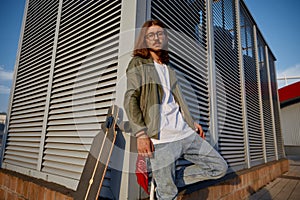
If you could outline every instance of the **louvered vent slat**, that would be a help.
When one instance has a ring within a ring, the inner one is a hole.
[[[263,109],[264,131],[265,129],[266,150],[267,158],[268,163],[270,161],[275,160],[275,149],[273,129],[271,111],[270,96],[271,98],[269,91],[269,85],[268,81],[270,81],[268,78],[268,72],[266,64],[265,45],[263,41],[262,36],[258,33],[257,37],[258,43],[258,55],[260,71],[261,87],[262,99]]]
[[[279,159],[284,158],[285,155],[284,154],[283,141],[281,133],[280,113],[279,108],[279,103],[278,101],[279,99],[277,91],[278,91],[276,75],[275,66],[275,59],[271,53],[269,51],[269,61],[270,75],[271,81],[270,79],[271,87],[271,92],[272,90],[271,96],[273,103],[273,108],[271,108],[272,111],[274,116],[275,132],[277,145],[278,157]]]
[[[117,75],[119,39],[121,8],[121,0],[116,0],[112,1],[64,1],[63,3],[56,58],[54,70],[49,112],[44,154],[42,166],[42,171],[48,173],[57,175],[74,180],[78,182],[80,178],[91,144],[95,135],[99,132],[101,125],[105,120],[108,108],[112,105],[115,98]],[[106,177],[108,188],[110,178],[108,173]],[[111,195],[102,193],[101,196],[107,196]]]
[[[231,0],[227,1],[222,0],[213,2],[213,13],[214,35],[215,60],[216,66],[216,78],[217,106],[219,134],[219,149],[221,153],[227,161],[229,165],[235,169],[240,169],[245,167],[245,157],[243,125],[242,105],[241,98],[241,89],[240,70],[238,62],[238,55],[237,40],[236,36],[237,32],[235,24],[236,17],[234,9],[235,1]],[[236,144],[234,148],[230,148]]]
[[[161,20],[169,29],[169,41],[170,61],[176,71],[183,94],[188,104],[191,113],[195,120],[199,121],[206,133],[209,128],[210,117],[209,112],[210,109],[209,104],[210,104],[208,90],[207,44],[206,19],[206,1],[167,1],[151,0],[151,18]],[[187,165],[190,163],[185,163],[184,160],[180,160],[178,165]],[[210,136],[208,135],[206,140],[210,140]]]
[[[44,114],[49,76],[55,29],[58,6],[58,0],[51,0],[43,2],[36,0],[30,0],[29,3],[21,48],[15,87],[8,131],[7,148],[4,157],[4,163],[10,164],[26,168],[35,169],[37,168],[38,157]]]
[[[171,61],[172,64],[175,68],[179,77],[180,83],[192,114],[195,119],[200,121],[204,129],[208,129],[209,116],[208,85],[207,53],[206,38],[207,37],[205,28],[206,18],[206,10],[205,1],[190,2],[186,1],[170,1],[166,2],[162,1],[152,1],[151,10],[152,18],[161,20],[166,24],[169,29],[169,46]]]
[[[247,120],[248,129],[249,145],[249,150],[251,166],[264,163],[263,146],[263,138],[262,133],[261,118],[259,96],[259,92],[258,77],[256,65],[254,46],[254,38],[253,27],[254,23],[252,22],[250,17],[246,14],[245,9],[241,7],[240,13],[241,23],[241,36],[243,52],[244,73],[245,81],[246,102]]]

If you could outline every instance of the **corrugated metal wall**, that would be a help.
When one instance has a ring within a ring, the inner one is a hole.
[[[4,159],[5,163],[35,170],[38,164],[40,147],[44,118],[48,85],[48,81],[50,76],[50,72],[56,23],[58,8],[58,0],[47,1],[42,3],[38,0],[29,0],[23,39],[16,78],[9,123],[6,149]]]
[[[28,0],[24,29],[18,60],[9,118],[8,133],[3,163],[4,168],[16,170],[26,174],[56,182],[72,189],[76,189],[93,138],[100,129],[100,124],[104,121],[108,107],[113,104],[116,97],[117,72],[118,68],[120,27],[122,23],[121,14],[122,0],[104,1]],[[284,157],[280,123],[274,57],[252,18],[243,1],[231,0],[199,0],[167,1],[153,0],[146,3],[148,16],[161,20],[169,27],[170,41],[169,45],[171,62],[176,69],[184,95],[189,105],[193,117],[200,122],[207,134],[207,139],[217,148],[227,161],[232,170],[238,170]],[[102,196],[111,198],[109,170],[104,184],[105,188],[102,192]]]
[[[152,0],[151,10],[152,18],[162,20],[169,29],[169,41],[170,59],[178,74],[180,83],[187,102],[189,102],[190,110],[194,118],[200,122],[204,128],[204,130],[208,130],[209,122],[209,106],[208,83],[207,44],[206,45],[207,35],[205,26],[206,22],[206,5],[204,1],[166,1]]]
[[[192,115],[195,120],[202,125],[204,131],[207,132],[209,129],[210,115],[209,117],[210,103],[208,88],[208,67],[207,42],[206,21],[207,23],[206,5],[205,1],[169,1],[151,0],[151,18],[163,21],[168,28],[169,40],[170,62],[174,67],[178,76],[179,82],[185,98],[188,103]],[[182,166],[189,163],[181,159],[177,164]],[[206,139],[210,140],[210,134]]]
[[[277,80],[276,76],[275,59],[273,55],[268,51],[269,64],[269,68],[271,93],[272,97],[271,99],[273,104],[272,108],[272,112],[274,119],[273,123],[275,132],[276,145],[275,143],[277,153],[278,155],[278,159],[283,158],[285,157],[284,153],[282,132],[281,128],[280,113],[280,105],[278,93]]]
[[[199,120],[199,112],[201,122],[208,134],[208,140],[216,135],[218,140],[216,146],[233,170],[237,170],[253,166],[276,159],[278,149],[278,158],[282,158],[284,154],[281,146],[282,140],[280,132],[278,105],[275,81],[274,64],[275,59],[272,53],[266,51],[267,44],[257,29],[254,21],[244,3],[240,3],[237,9],[235,0],[227,0],[207,1],[203,0],[183,1],[165,1],[151,0],[151,17],[163,21],[171,31],[170,40],[171,62],[176,67],[178,74],[184,76],[184,81],[181,82],[184,94],[195,118]],[[212,90],[216,90],[216,108],[211,106],[213,102],[209,95],[215,92],[210,90],[210,85]],[[207,32],[209,16],[212,21],[213,31],[211,35]],[[208,55],[208,47],[212,40],[213,55]],[[215,68],[215,74],[209,75],[210,66]],[[207,7],[211,2],[212,9],[210,14]],[[210,123],[213,118],[217,118],[217,124]],[[213,66],[209,64],[210,58],[214,58]],[[198,90],[202,92],[193,94],[194,98],[190,98],[192,93]],[[213,133],[215,128],[209,125],[217,125],[217,132]],[[186,90],[186,88],[192,88],[195,84],[196,90]],[[211,109],[215,109],[216,115],[212,115]],[[245,100],[243,100],[243,91],[245,91]],[[198,83],[199,77],[204,82]],[[240,64],[240,54],[243,58]],[[245,111],[242,110],[245,103]],[[214,81],[209,79],[215,77]]]
[[[18,66],[16,84],[13,96],[12,108],[8,130],[8,136],[4,159],[4,165],[12,165],[39,171],[43,174],[53,175],[58,178],[53,181],[71,188],[76,189],[93,139],[100,129],[100,124],[105,121],[107,110],[112,105],[115,98],[117,74],[119,38],[121,15],[121,0],[107,1],[63,1],[55,0],[49,1],[29,0],[27,15],[20,59]],[[110,169],[104,184],[105,188],[101,191],[103,196],[111,196],[109,187]],[[56,30],[58,34],[55,39]]]
[[[263,132],[261,122],[261,112],[260,103],[259,80],[260,82],[258,67],[256,67],[256,59],[254,37],[254,33],[253,28],[254,24],[250,17],[241,6],[240,13],[240,17],[241,25],[240,23],[241,35],[242,49],[245,84],[246,104],[248,132],[249,138],[249,154],[251,165],[260,164],[264,162],[263,137]]]
[[[231,167],[237,169],[245,167],[245,150],[243,124],[241,81],[240,74],[237,38],[236,16],[235,7],[235,0],[229,1],[217,1],[213,3],[213,13],[214,35],[214,42],[216,70],[216,75],[217,105],[219,145],[219,150]]]
[[[118,41],[120,25],[121,7],[121,1],[64,1],[62,8],[62,12],[58,40],[52,87],[45,145],[43,156],[42,171],[55,174],[79,181],[88,152],[94,136],[98,133],[101,123],[105,121],[107,110],[113,103],[115,96],[115,91],[117,75],[118,57]]]
[[[299,116],[300,110],[300,103],[299,103],[284,107],[281,110],[282,125],[282,129],[284,140],[284,145],[291,146],[300,146],[300,122],[299,124],[300,118],[300,114]]]
[[[261,86],[262,98],[263,108],[263,112],[262,114],[264,123],[265,141],[266,153],[267,161],[270,161],[275,160],[275,153],[274,138],[272,122],[270,99],[271,97],[269,87],[269,82],[268,71],[266,63],[265,45],[263,41],[262,37],[259,33],[257,36],[258,46],[258,55],[260,72]]]

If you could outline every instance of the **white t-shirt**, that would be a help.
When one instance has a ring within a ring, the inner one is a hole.
[[[193,134],[195,131],[191,128],[188,125],[184,120],[181,113],[180,114],[179,105],[175,101],[173,96],[170,90],[170,85],[169,72],[167,66],[154,62],[155,67],[158,73],[162,86],[164,93],[162,100],[162,104],[160,105],[161,117],[160,130],[158,139],[151,139],[154,144],[165,143],[180,140]]]

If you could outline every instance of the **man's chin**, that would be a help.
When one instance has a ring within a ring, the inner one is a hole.
[[[150,48],[150,51],[156,52],[160,52],[164,49],[160,48]]]

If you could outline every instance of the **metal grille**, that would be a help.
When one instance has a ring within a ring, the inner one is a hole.
[[[266,64],[265,45],[263,41],[261,36],[258,34],[257,38],[258,42],[258,55],[260,71],[261,85],[262,96],[263,106],[263,115],[264,123],[266,147],[266,151],[267,161],[270,161],[275,159],[275,154],[274,139],[272,123],[271,108],[270,101],[268,73]]]
[[[151,13],[153,19],[158,19],[164,23],[168,27],[169,39],[170,62],[176,71],[180,86],[193,118],[202,125],[204,132],[208,132],[210,119],[209,114],[209,105],[208,82],[207,46],[206,19],[206,5],[204,0],[184,1],[167,1],[151,0]],[[190,163],[182,159],[177,162],[178,167],[185,165],[189,165]],[[208,134],[207,139],[209,140],[210,136]]]
[[[115,94],[117,78],[118,53],[121,9],[121,0],[107,1],[79,1],[64,1],[63,4],[57,51],[51,95],[48,123],[42,167],[42,171],[47,173],[54,174],[72,179],[78,183],[93,139],[100,129],[100,124],[105,121],[108,108],[112,105],[115,98]],[[107,186],[109,186],[108,175],[102,193],[109,192]]]
[[[58,10],[58,0],[41,1],[37,0],[30,0],[28,6],[26,21],[23,35],[23,39],[17,73],[9,124],[6,150],[4,158],[4,163],[31,169],[37,169],[37,165],[41,138],[47,91],[52,54],[57,14]]]
[[[99,1],[75,0],[50,0],[46,1],[28,0],[27,13],[18,58],[16,79],[11,108],[3,166],[8,169],[17,169],[23,173],[55,182],[76,190],[93,138],[100,129],[100,124],[105,120],[108,107],[112,105],[115,98],[117,79],[118,55],[122,0]],[[206,1],[202,0],[163,1],[153,0],[144,5],[151,5],[151,17],[163,21],[169,28],[169,47],[172,64],[175,68],[179,78],[179,82],[193,117],[200,122],[206,132],[209,132],[212,114],[210,94],[215,88],[217,96],[216,100],[219,150],[235,171],[245,167],[245,159],[240,69],[236,29],[241,28],[241,34],[246,95],[247,127],[249,138],[249,154],[252,166],[263,161],[263,147],[266,147],[267,161],[275,160],[276,147],[280,158],[284,157],[279,114],[274,58],[270,50],[266,56],[265,49],[266,45],[260,33],[257,34],[258,52],[254,51],[253,21],[245,7],[241,7],[241,24],[236,24],[235,0],[213,0],[212,16],[208,15]],[[215,56],[216,84],[209,90],[210,68],[208,50],[207,17],[213,17],[213,36]],[[102,197],[112,198],[110,183],[112,171],[108,170],[101,193]],[[263,109],[259,114],[259,99],[262,99]],[[186,161],[180,160],[179,165],[189,165]],[[138,10],[135,16],[140,16],[142,11]],[[264,130],[265,136],[262,141],[261,135]],[[267,68],[267,55],[270,70]],[[254,60],[257,52],[258,60]],[[254,65],[258,62],[259,66]]]
[[[177,73],[179,79],[179,83],[182,88],[183,94],[188,104],[191,113],[195,120],[199,121],[203,127],[205,132],[208,130],[209,120],[209,107],[208,84],[207,49],[206,17],[206,6],[205,1],[201,0],[187,1],[189,0],[181,1],[165,1],[151,0],[151,10],[152,18],[162,20],[169,29],[169,41],[170,61]]]
[[[243,127],[242,102],[241,101],[241,88],[240,72],[238,58],[238,53],[236,33],[235,17],[235,1],[228,1],[220,0],[213,3],[214,40],[216,71],[216,80],[217,105],[219,136],[219,150],[232,168],[237,169],[243,168],[245,165],[245,157]]]
[[[273,110],[275,127],[276,137],[276,142],[278,154],[278,159],[283,158],[285,157],[283,148],[283,141],[281,131],[281,125],[279,107],[279,101],[277,90],[278,92],[276,75],[275,66],[275,59],[271,53],[269,53],[269,62],[271,82],[271,87],[273,103]]]
[[[249,140],[249,150],[251,166],[263,163],[264,162],[263,151],[263,143],[261,121],[259,94],[258,77],[255,56],[254,40],[253,25],[254,25],[250,18],[246,13],[244,8],[241,6],[241,14],[240,18],[241,24],[240,23],[241,31],[241,36],[243,56],[244,71],[245,83],[246,104],[247,116],[248,134]]]

